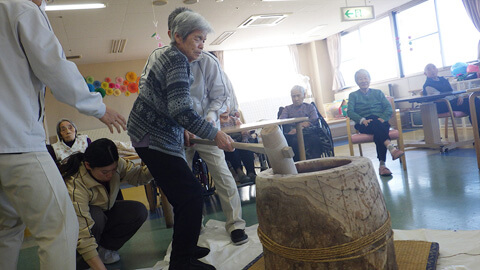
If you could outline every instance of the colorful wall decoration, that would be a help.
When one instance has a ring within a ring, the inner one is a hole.
[[[113,96],[117,97],[123,94],[128,97],[133,93],[138,93],[139,89],[138,85],[140,78],[135,72],[131,71],[126,73],[125,78],[119,76],[114,79],[107,77],[102,81],[95,80],[93,76],[86,76],[85,79],[89,88],[90,92],[99,92],[103,97],[108,96]]]

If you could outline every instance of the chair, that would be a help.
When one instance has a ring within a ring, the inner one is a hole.
[[[397,145],[400,150],[405,151],[404,146],[402,128],[400,117],[400,111],[397,109],[395,109],[393,97],[387,97],[392,107],[394,114],[393,112],[392,116],[389,121],[390,125],[395,128],[390,128],[389,135],[392,140],[397,140]],[[350,121],[351,121],[349,117],[346,118],[347,134],[349,145],[350,155],[354,157],[354,150],[353,145],[358,144],[360,156],[363,156],[361,145],[363,143],[373,143],[373,135],[369,134],[364,134],[358,133],[352,134],[351,130]],[[407,170],[406,163],[406,159],[404,154],[400,159],[400,161],[402,164],[403,170]]]
[[[454,134],[455,142],[459,142],[458,134],[456,124],[454,118],[461,118],[470,116],[468,115],[463,112],[459,111],[453,111],[450,102],[445,98],[441,98],[443,99],[436,100],[435,103],[445,103],[448,109],[448,112],[443,113],[439,113],[438,116],[440,118],[444,118],[445,124],[445,137],[447,140],[448,136],[448,120],[450,117],[452,124],[452,126]]]
[[[334,145],[332,135],[330,128],[328,124],[320,113],[315,103],[311,102],[317,113],[318,117],[318,127],[310,127],[303,130],[303,134],[305,139],[305,145],[306,157],[308,161],[308,159],[325,157],[334,157]],[[280,117],[284,107],[279,107],[279,110],[277,114],[277,118]],[[309,144],[307,138],[311,138],[314,142]],[[286,138],[291,135],[284,134]]]

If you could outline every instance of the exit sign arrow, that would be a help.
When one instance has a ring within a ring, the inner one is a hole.
[[[345,12],[345,16],[347,16],[349,18],[351,18],[349,17],[355,13],[351,13],[350,10],[348,10]]]
[[[374,19],[375,17],[374,10],[373,6],[357,6],[353,7],[341,7],[341,11],[342,21],[348,21],[367,20]]]

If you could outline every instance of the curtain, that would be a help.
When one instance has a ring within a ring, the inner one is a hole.
[[[297,45],[289,45],[288,47],[290,54],[291,60],[293,64],[294,68],[294,72],[296,73],[296,82],[295,84],[305,87],[306,91],[306,97],[309,98],[314,98],[314,95],[312,89],[311,90],[310,78],[300,73],[300,63],[298,53],[298,49]]]
[[[339,90],[346,86],[342,75],[340,71],[341,57],[341,39],[340,32],[336,34],[331,36],[326,39],[327,43],[327,47],[331,65],[331,68],[333,72],[333,81],[332,90]]]
[[[478,31],[480,31],[480,1],[478,0],[463,0],[463,3],[467,12],[467,13]],[[477,48],[478,52],[477,59],[480,59],[480,39]]]
[[[223,70],[224,70],[224,51],[210,51],[210,53],[214,54],[217,58]]]

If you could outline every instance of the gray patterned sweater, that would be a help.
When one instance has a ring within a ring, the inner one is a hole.
[[[175,46],[170,46],[156,61],[146,78],[140,81],[140,90],[139,95],[134,104],[127,123],[128,134],[134,142],[139,142],[145,139],[145,136],[149,136],[148,148],[179,157],[184,157],[184,138],[183,133],[185,128],[199,137],[213,140],[217,134],[218,130],[200,116],[193,108],[193,103],[190,97],[190,86],[193,79],[190,70],[190,66],[185,55],[180,52]]]

